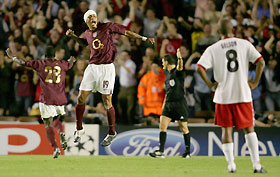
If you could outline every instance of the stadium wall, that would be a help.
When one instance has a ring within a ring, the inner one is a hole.
[[[89,124],[84,125],[87,134],[83,136],[80,143],[74,144],[73,141],[73,133],[75,129],[75,123],[64,123],[65,132],[68,143],[68,147],[66,151],[61,153],[67,155],[113,155],[136,156],[145,156],[151,151],[158,149],[158,138],[159,130],[157,127],[149,128],[130,126],[117,126],[118,137],[117,137],[110,146],[105,148],[100,146],[100,142],[107,135],[107,127]],[[44,126],[37,124],[0,124],[0,155],[21,154],[44,154],[42,155],[52,154],[53,150],[48,141],[47,140]],[[192,155],[205,156],[219,156],[223,155],[221,148],[221,130],[219,127],[211,126],[194,126],[190,125],[191,141],[191,151]],[[261,128],[256,127],[256,129],[259,139],[260,154],[264,156],[280,156],[280,146],[279,127]],[[169,127],[167,134],[167,140],[165,148],[166,155],[173,156],[180,156],[185,150],[183,138],[177,127]],[[245,156],[250,155],[244,140],[244,135],[242,131],[236,131],[233,133],[235,152],[235,156]],[[59,136],[56,132],[56,139],[59,143]]]

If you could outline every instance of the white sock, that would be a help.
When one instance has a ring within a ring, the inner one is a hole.
[[[249,133],[245,135],[245,138],[249,151],[252,163],[253,163],[253,168],[259,170],[261,169],[259,154],[258,140],[257,136],[255,132],[251,132],[253,133]]]
[[[233,143],[225,143],[227,144],[222,144],[222,146],[223,152],[228,163],[228,165],[233,166],[235,167],[234,158],[233,147]]]

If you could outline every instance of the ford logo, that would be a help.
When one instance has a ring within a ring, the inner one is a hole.
[[[151,128],[144,129],[140,129],[127,131],[119,134],[118,135],[111,145],[106,147],[105,150],[108,155],[113,155],[118,156],[116,155],[133,156],[146,156],[149,152],[153,152],[155,150],[159,149],[159,129]],[[164,153],[168,156],[177,156],[182,155],[185,151],[185,145],[182,133],[178,132],[179,131],[167,130],[167,137],[165,145],[165,149]],[[198,142],[195,139],[191,138],[191,155],[197,155],[200,149]]]

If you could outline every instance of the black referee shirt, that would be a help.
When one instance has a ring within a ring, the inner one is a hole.
[[[180,71],[177,70],[176,67],[169,72],[167,71],[169,70],[165,70],[166,77],[165,82],[166,98],[166,102],[170,102],[179,101],[183,99],[184,99],[184,93],[185,95],[184,88],[184,70]]]

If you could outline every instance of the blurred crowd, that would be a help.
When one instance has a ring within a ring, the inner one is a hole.
[[[135,39],[131,39],[115,34],[114,41],[118,50],[118,55],[115,63],[117,75],[113,97],[113,103],[116,107],[117,124],[135,124],[140,122],[144,124],[156,124],[161,113],[164,96],[164,82],[165,76],[161,67],[161,62],[160,58],[167,54],[175,54],[177,49],[180,48],[184,62],[185,70],[185,81],[186,97],[189,107],[189,117],[195,117],[195,111],[214,111],[213,94],[204,83],[196,72],[196,63],[207,47],[219,40],[218,25],[219,20],[225,18],[230,19],[234,27],[234,33],[236,37],[249,40],[264,57],[266,64],[263,76],[258,88],[252,91],[253,102],[255,110],[261,120],[264,120],[263,111],[280,111],[280,0],[130,0],[67,0],[63,1],[55,0],[0,0],[0,115],[22,116],[31,115],[38,115],[38,101],[41,90],[36,72],[29,68],[19,66],[7,58],[4,50],[9,47],[17,56],[26,60],[44,60],[46,47],[50,45],[56,48],[60,48],[60,57],[66,60],[72,55],[78,59],[72,70],[67,73],[66,82],[66,90],[68,98],[67,117],[75,117],[74,108],[84,70],[87,65],[90,52],[89,48],[83,48],[65,35],[66,29],[72,29],[78,35],[82,37],[87,27],[83,20],[84,13],[89,9],[97,11],[99,22],[107,22],[111,21],[125,25],[130,30],[147,37],[156,39],[156,46]],[[106,111],[103,106],[100,95],[96,93],[88,97],[84,122],[89,123],[96,123],[103,124],[106,120]],[[255,67],[250,65],[249,79],[255,79]],[[208,70],[207,75],[214,80],[212,70]]]

